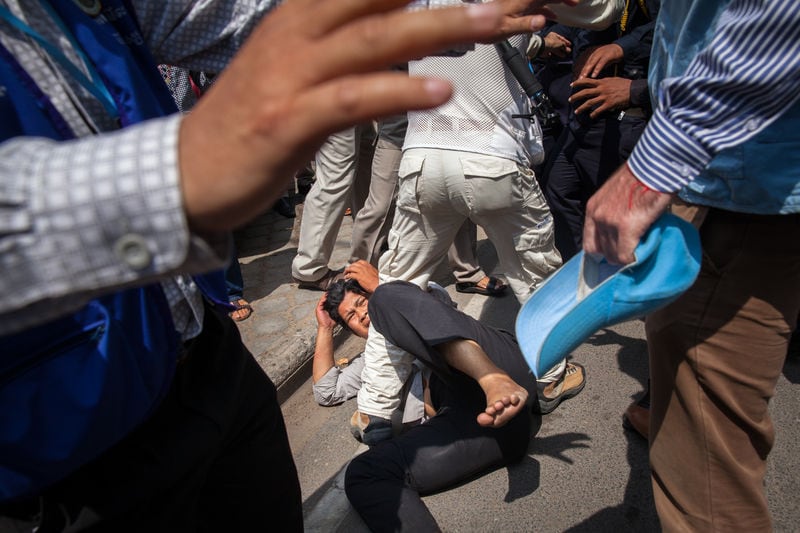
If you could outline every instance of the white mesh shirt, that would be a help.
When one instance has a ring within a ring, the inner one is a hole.
[[[494,45],[479,44],[465,53],[427,57],[409,64],[409,74],[416,76],[430,76],[447,79],[453,84],[454,94],[450,101],[435,109],[409,113],[409,122],[404,148],[433,148],[457,150],[501,157],[514,160],[526,166],[541,162],[543,155],[539,123],[526,118],[511,118],[515,115],[530,113],[530,102],[517,81],[505,65],[502,58]],[[528,41],[528,36],[516,36],[509,41],[523,53]]]

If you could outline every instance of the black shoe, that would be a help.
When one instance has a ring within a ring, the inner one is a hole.
[[[327,291],[331,284],[339,280],[344,278],[343,268],[335,271],[330,270],[322,277],[315,281],[305,281],[293,277],[293,281],[297,283],[299,289],[322,291]]]
[[[275,204],[271,209],[286,218],[295,218],[296,216],[294,207],[289,200],[285,197],[281,197]]]
[[[800,358],[800,323],[793,333],[790,339],[787,351],[787,357]]]

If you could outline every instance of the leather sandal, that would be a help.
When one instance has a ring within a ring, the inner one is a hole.
[[[463,293],[473,293],[488,296],[496,296],[502,294],[508,286],[496,277],[487,277],[488,281],[485,287],[479,285],[480,282],[463,282],[456,283],[456,291]]]
[[[241,298],[237,300],[229,302],[236,308],[233,310],[227,314],[235,321],[240,322],[250,317],[253,312],[253,307],[245,300]]]

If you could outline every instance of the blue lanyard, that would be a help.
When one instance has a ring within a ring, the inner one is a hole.
[[[59,27],[64,35],[69,39],[71,45],[86,67],[89,73],[89,78],[68,58],[64,55],[62,51],[38,33],[26,23],[17,17],[5,6],[0,5],[0,16],[17,29],[31,37],[67,70],[71,76],[96,98],[98,99],[112,118],[118,121],[119,115],[117,106],[108,89],[96,71],[58,15],[47,2],[40,0],[40,3]]]

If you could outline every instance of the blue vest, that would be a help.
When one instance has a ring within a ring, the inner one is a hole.
[[[800,102],[793,105],[777,120],[745,143],[719,152],[699,176],[679,192],[681,198],[689,202],[740,212],[763,214],[786,214],[800,212],[800,120]],[[731,0],[671,0],[662,3],[656,26],[650,64],[649,80],[651,95],[658,95],[660,83],[665,79],[682,75],[692,61],[713,39],[720,15]]]
[[[0,338],[0,502],[33,494],[64,477],[114,444],[150,415],[169,389],[174,373],[181,340],[174,327],[166,298],[159,284],[122,291],[93,300],[78,312],[17,334]],[[141,36],[130,7],[125,0],[102,0],[103,16],[94,17],[83,12],[73,0],[51,0],[53,8],[96,69],[115,104],[121,127],[176,112],[176,106]],[[0,45],[0,100],[0,141],[23,135],[63,140],[74,137],[68,125],[8,51]],[[218,301],[227,301],[221,272],[196,280],[206,294],[212,293]]]

